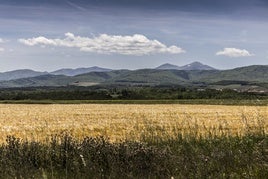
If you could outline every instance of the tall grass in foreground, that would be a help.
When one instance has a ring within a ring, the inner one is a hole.
[[[6,143],[1,145],[0,150],[0,178],[156,178],[251,178],[264,178],[268,176],[268,135],[261,131],[253,133],[249,133],[243,136],[226,136],[228,135],[204,137],[196,136],[194,132],[186,136],[178,133],[177,138],[167,139],[163,139],[156,137],[145,137],[141,142],[129,141],[124,141],[117,143],[113,143],[102,137],[91,138],[86,137],[82,140],[78,140],[67,134],[54,135],[47,144],[32,141],[28,142],[11,136],[7,137]],[[149,136],[150,131],[147,131]]]

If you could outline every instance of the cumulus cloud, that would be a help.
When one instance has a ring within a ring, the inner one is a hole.
[[[0,43],[4,43],[4,40],[0,38]]]
[[[135,55],[144,55],[160,53],[176,54],[185,53],[185,50],[179,47],[175,46],[167,46],[157,40],[149,40],[146,36],[138,34],[131,36],[110,35],[104,34],[91,38],[87,37],[76,36],[69,32],[65,34],[65,38],[61,39],[58,38],[54,39],[50,39],[42,36],[28,39],[19,39],[18,41],[23,44],[30,46],[34,46],[38,45],[43,46],[51,46],[64,47],[77,48],[81,51],[88,52],[93,52],[103,54],[112,54]]]
[[[244,49],[230,48],[224,48],[224,50],[220,51],[219,51],[215,54],[219,56],[220,55],[231,57],[245,57],[254,56],[254,54],[252,54],[248,51]]]

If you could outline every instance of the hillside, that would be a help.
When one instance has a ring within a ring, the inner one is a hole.
[[[185,85],[190,86],[198,84],[204,84],[208,85],[213,84],[224,81],[232,84],[263,83],[268,83],[268,66],[256,66],[251,66],[232,69],[233,70],[222,70],[224,71],[216,70],[170,70],[148,69],[143,69],[131,71],[132,70],[119,70],[104,72],[92,72],[74,76],[54,75],[45,75],[34,77],[4,81],[0,82],[0,87],[18,87],[41,86],[65,86],[69,85],[82,86],[103,85],[101,84],[110,85],[114,85],[118,84],[123,85]]]
[[[191,71],[189,74],[192,81],[214,82],[225,80],[243,81],[256,82],[268,82],[268,66],[257,65],[253,65],[255,66],[242,67],[229,70],[217,71]]]
[[[46,75],[61,75],[70,76],[74,76],[91,72],[107,72],[112,71],[111,69],[103,68],[95,66],[87,68],[68,69],[61,69],[51,72],[41,72],[28,69],[24,69],[16,70],[5,72],[0,73],[0,81],[6,81],[19,79],[28,78]]]
[[[70,69],[72,68],[66,69],[61,69],[51,72],[50,73],[50,74],[57,75],[74,76],[87,73],[92,72],[105,72],[112,71],[111,69],[103,68],[95,66],[87,68],[82,68]]]
[[[142,70],[129,71],[129,72],[118,75],[106,81],[105,82],[105,83],[118,84],[124,84],[149,85],[172,84],[185,84],[185,82],[189,80],[189,78],[188,73],[184,71],[174,70],[165,70],[145,69],[140,69]]]
[[[0,87],[4,88],[23,87],[28,87],[47,86],[65,86],[72,82],[73,82],[72,78],[67,77],[62,75],[44,75],[40,76],[27,78],[17,79],[16,80],[4,81],[0,82]]]
[[[105,82],[108,79],[112,78],[125,72],[127,70],[118,70],[120,71],[102,72],[92,72],[80,75],[73,76],[55,75],[49,75],[51,74],[34,77],[18,79],[15,80],[3,81],[0,82],[0,88],[19,87],[28,87],[47,86],[65,86],[70,85],[79,86],[81,83],[83,87],[85,83],[89,85],[85,86],[89,86]]]
[[[16,79],[32,77],[44,75],[48,74],[48,72],[41,72],[35,71],[28,69],[20,69],[22,70],[17,70],[11,71],[0,73],[0,81],[3,81]]]

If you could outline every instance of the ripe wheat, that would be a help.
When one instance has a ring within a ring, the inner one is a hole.
[[[179,134],[192,134],[205,136],[208,135],[242,135],[248,132],[261,131],[267,133],[268,127],[268,106],[237,106],[203,105],[181,105],[177,104],[163,105],[134,105],[102,104],[86,104],[66,105],[60,104],[48,105],[0,104],[0,142],[4,142],[7,135],[13,135],[28,140],[45,141],[52,135],[67,132],[80,139],[86,136],[104,136],[108,138],[112,141],[129,140],[140,140],[147,137],[154,138],[152,137],[172,138]]]

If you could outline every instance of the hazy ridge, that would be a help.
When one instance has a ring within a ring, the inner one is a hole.
[[[268,83],[268,65],[256,65],[226,70],[216,70],[215,68],[196,62],[189,65],[185,65],[183,70],[179,69],[174,69],[176,65],[169,65],[165,64],[154,69],[123,70],[114,70],[97,67],[75,69],[61,70],[55,71],[51,73],[45,72],[38,72],[30,70],[17,70],[12,72],[0,73],[0,87],[21,87],[44,86],[68,86],[66,85],[84,86],[117,84],[124,85],[164,85],[201,86],[206,84],[213,85],[230,85],[237,84],[241,85],[254,84],[264,84]]]

